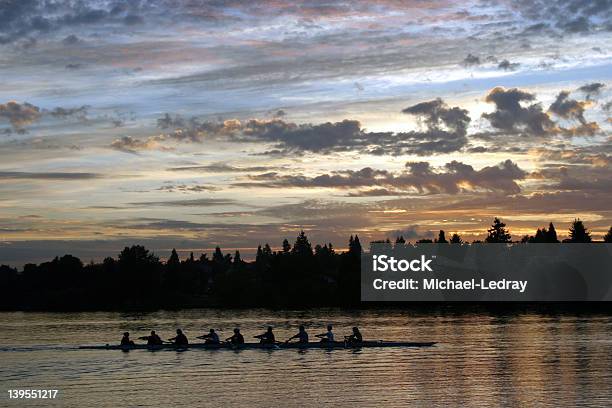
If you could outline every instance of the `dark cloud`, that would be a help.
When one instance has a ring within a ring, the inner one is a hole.
[[[608,0],[585,1],[581,0],[558,1],[538,0],[521,0],[514,3],[514,9],[523,15],[523,17],[529,21],[539,21],[530,27],[534,27],[533,32],[547,31],[549,23],[557,29],[558,33],[552,31],[551,34],[583,34],[600,29],[605,29],[605,26],[609,20],[612,3]]]
[[[69,35],[62,40],[62,43],[66,46],[71,46],[77,44],[81,41],[76,35],[72,34],[70,35]]]
[[[586,123],[586,119],[584,117],[584,112],[586,104],[585,102],[581,102],[569,98],[570,91],[561,91],[558,95],[555,101],[550,105],[549,110],[550,111],[563,118],[570,119],[576,119],[582,123]]]
[[[481,61],[479,57],[469,53],[463,61],[463,65],[468,66],[480,65]]]
[[[73,117],[77,118],[80,120],[86,120],[89,107],[90,106],[85,105],[75,108],[69,108],[57,107],[50,111],[51,116],[58,118],[65,119]]]
[[[155,190],[169,192],[175,193],[173,192],[185,192],[183,193],[192,192],[217,191],[221,189],[216,186],[202,185],[172,184],[168,184],[160,187]]]
[[[605,86],[605,84],[601,83],[589,83],[591,84],[586,84],[578,88],[578,91],[582,92],[586,94],[588,100],[592,97],[598,95],[600,92]]]
[[[587,122],[584,116],[585,108],[589,105],[589,101],[579,101],[569,98],[570,92],[568,91],[561,91],[557,96],[556,100],[549,106],[549,111],[553,113],[559,117],[564,119],[578,121],[580,125],[567,128],[559,126],[559,128],[564,134],[572,136],[589,135],[593,135],[600,130],[598,124],[595,122]]]
[[[312,177],[303,175],[280,175],[275,173],[253,176],[251,182],[234,183],[235,186],[252,187],[286,188],[285,187],[354,189],[380,187],[399,192],[410,192],[422,194],[455,194],[465,191],[480,190],[502,192],[508,194],[513,194],[522,191],[516,181],[524,179],[527,174],[514,163],[508,160],[496,166],[488,166],[476,171],[472,166],[456,161],[448,163],[440,169],[432,168],[428,162],[408,162],[406,165],[407,171],[399,173],[393,173],[386,170],[378,170],[367,167],[357,171],[351,170],[339,171]]]
[[[127,25],[136,25],[144,23],[144,20],[142,16],[137,15],[133,14],[128,14],[123,20],[123,22]]]
[[[0,171],[0,179],[10,180],[11,179],[56,180],[72,180],[93,179],[102,178],[103,176],[97,173],[75,172],[32,172],[10,171]]]
[[[517,69],[521,65],[518,63],[512,63],[506,59],[504,59],[498,64],[498,68],[507,71],[513,71]]]
[[[591,21],[587,17],[581,16],[576,18],[564,21],[560,21],[557,26],[562,29],[570,33],[583,33],[587,32],[591,30]]]
[[[515,88],[507,89],[496,87],[486,97],[486,102],[495,104],[496,110],[491,113],[484,113],[482,116],[488,120],[494,128],[509,132],[518,132],[525,131],[535,135],[544,135],[554,127],[554,123],[544,111],[538,102],[524,107],[520,103],[531,102],[535,100],[535,95]]]
[[[271,170],[278,169],[278,167],[268,166],[234,166],[226,163],[218,162],[207,165],[199,165],[176,167],[168,168],[167,171],[193,171],[211,173],[236,173],[259,172],[263,172]]]
[[[0,119],[7,119],[15,130],[21,129],[25,126],[34,122],[40,118],[42,114],[40,108],[29,103],[25,102],[21,104],[14,101],[10,101],[4,104],[0,104]]]
[[[438,99],[417,104],[402,110],[403,113],[410,114],[416,116],[426,124],[426,130],[421,132],[410,132],[397,135],[404,139],[404,143],[408,142],[410,144],[403,149],[403,153],[410,153],[420,155],[424,155],[438,153],[448,153],[460,150],[467,144],[467,127],[471,121],[467,110],[457,107],[449,108],[439,97]]]
[[[32,0],[9,0],[0,2],[0,44],[13,42],[27,36],[41,34],[69,27],[112,23],[132,25],[140,23],[144,20],[138,14],[141,9],[145,9],[150,5],[140,2],[126,2],[118,12],[114,2],[60,1]],[[78,39],[73,34],[65,38],[65,45],[71,45],[76,43]],[[164,6],[163,1],[158,1],[156,6],[172,7],[168,4]]]

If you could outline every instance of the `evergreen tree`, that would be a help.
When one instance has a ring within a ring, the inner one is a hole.
[[[453,244],[462,244],[463,242],[463,241],[459,235],[460,234],[455,233],[451,236],[450,243]]]
[[[604,235],[603,239],[605,243],[612,243],[612,226],[611,226],[607,233]]]
[[[511,237],[506,228],[506,224],[502,222],[499,218],[495,217],[492,226],[487,230],[488,234],[487,239],[486,237],[485,242],[490,243],[507,243],[511,242]]]
[[[235,253],[233,262],[235,265],[239,265],[242,264],[241,256],[239,250],[236,250]]]
[[[291,246],[288,241],[289,240],[285,239],[284,240],[282,244],[282,249],[283,253],[289,253],[291,250]]]
[[[545,228],[542,229],[538,228],[534,237],[533,238],[533,242],[536,243],[546,243],[548,239],[547,234],[547,232]]]
[[[268,258],[272,256],[272,252],[271,248],[268,243],[266,243],[263,249],[263,252],[264,256],[268,257]]]
[[[302,230],[296,239],[295,243],[291,251],[292,254],[300,256],[312,256],[313,252],[311,244],[306,236],[304,231]]]
[[[579,243],[588,243],[592,241],[590,232],[589,232],[580,219],[575,219],[572,223],[569,230],[570,242]]]
[[[557,243],[559,242],[557,236],[556,230],[552,222],[549,223],[549,228],[546,235],[547,235],[547,242],[552,243]]]
[[[218,245],[215,249],[215,251],[213,254],[213,259],[212,257],[213,262],[218,263],[223,263],[224,259],[225,259],[223,254],[219,246]]]
[[[176,266],[180,264],[180,260],[178,255],[176,249],[173,248],[170,256],[167,261],[167,265],[170,266]]]
[[[448,243],[448,242],[445,237],[445,233],[442,229],[441,231],[440,229],[438,237],[436,241],[438,243]]]
[[[354,238],[351,234],[349,241],[349,254],[355,255],[357,256],[361,256],[362,251],[362,247],[360,243],[359,239],[357,235],[356,234]]]
[[[403,236],[401,234],[400,236],[396,238],[395,244],[397,245],[398,244],[402,245],[406,242]]]

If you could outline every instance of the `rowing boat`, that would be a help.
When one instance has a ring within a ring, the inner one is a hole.
[[[181,346],[173,344],[151,345],[142,344],[128,345],[100,345],[80,346],[79,349],[100,350],[123,350],[125,351],[137,349],[153,350],[168,349],[175,349],[179,350],[192,349],[204,349],[208,350],[227,349],[231,350],[252,349],[348,349],[371,348],[409,348],[430,347],[436,344],[436,342],[401,342],[379,341],[364,341],[358,344],[352,344],[344,342],[322,342],[265,344],[259,343],[247,343],[239,345],[226,343],[216,344],[195,343]]]

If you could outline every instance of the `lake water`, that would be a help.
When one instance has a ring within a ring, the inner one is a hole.
[[[608,406],[612,405],[612,315],[542,315],[530,312],[508,314],[470,313],[429,313],[392,310],[362,311],[317,309],[306,311],[255,311],[192,310],[145,313],[0,313],[0,406],[160,406],[269,407],[368,406],[488,406]],[[154,329],[164,338],[170,337],[176,327],[183,328],[191,340],[212,326],[228,337],[234,327],[239,326],[246,338],[263,331],[268,324],[273,325],[278,339],[283,340],[296,332],[298,324],[305,324],[311,335],[323,331],[327,323],[333,324],[337,336],[349,333],[351,325],[359,325],[365,338],[405,341],[439,341],[439,345],[424,349],[302,350],[244,350],[134,351],[78,350],[77,345],[117,343],[123,331],[129,331],[134,338]],[[8,400],[7,390],[12,388],[52,388],[60,390],[56,401]]]

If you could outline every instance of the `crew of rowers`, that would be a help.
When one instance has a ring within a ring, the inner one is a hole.
[[[187,338],[181,329],[177,329],[175,337],[171,338],[167,341],[163,341],[155,331],[151,331],[149,336],[138,337],[139,340],[146,340],[148,345],[159,345],[168,343],[186,347],[189,343]],[[266,332],[253,337],[259,339],[261,344],[278,344],[275,338],[272,326],[269,326]],[[362,335],[357,327],[353,327],[351,335],[343,337],[345,342],[352,345],[359,345],[363,340]],[[306,344],[309,342],[309,336],[302,324],[297,333],[284,342],[288,343],[292,340],[297,340],[297,343]],[[214,329],[210,329],[208,333],[202,336],[196,338],[205,340],[205,344],[221,344],[222,342]],[[235,328],[232,336],[227,338],[223,342],[238,345],[244,344],[244,338],[239,328]],[[315,337],[319,339],[321,343],[331,342],[335,342],[332,325],[328,325],[326,333],[316,334]],[[129,338],[129,332],[125,332],[121,341],[121,345],[132,345],[136,344]]]

